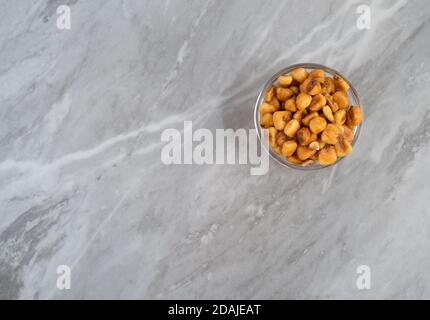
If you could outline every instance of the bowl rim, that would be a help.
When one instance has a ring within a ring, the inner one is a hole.
[[[266,91],[278,78],[280,75],[288,73],[296,68],[315,69],[321,69],[333,76],[336,75],[345,80],[350,85],[350,92],[354,99],[356,103],[354,105],[359,105],[364,115],[364,111],[357,91],[348,78],[336,70],[321,64],[304,62],[291,65],[283,68],[277,72],[264,84],[257,97],[254,109],[254,123],[258,138],[262,142],[262,133],[260,124],[259,108]],[[327,166],[322,166],[318,164],[306,166],[298,165],[289,162],[282,156],[277,154],[267,145],[265,143],[261,143],[265,151],[269,153],[270,157],[283,166],[294,169],[306,171],[318,170],[331,167],[336,165],[346,157],[342,157],[332,164]],[[351,147],[355,145],[360,135],[362,123],[354,128],[354,138],[351,144]]]

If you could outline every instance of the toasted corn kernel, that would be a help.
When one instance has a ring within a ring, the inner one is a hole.
[[[276,109],[277,112],[280,108],[280,104],[279,100],[275,97],[274,96],[270,102],[270,104],[274,105]]]
[[[293,91],[295,95],[299,94],[300,90],[299,91],[299,87],[295,86],[292,86],[289,88]]]
[[[363,120],[363,116],[361,108],[358,106],[353,106],[348,110],[347,115],[347,125],[352,127],[361,124]]]
[[[286,100],[284,104],[285,111],[286,110],[293,112],[296,112],[297,110],[296,105],[295,98],[291,98],[287,100]]]
[[[313,78],[325,77],[325,71],[321,69],[315,69],[310,72],[310,76]]]
[[[288,137],[293,138],[296,134],[300,127],[300,122],[295,119],[291,119],[286,125],[284,129],[284,132]]]
[[[298,110],[303,110],[307,108],[310,104],[312,100],[312,97],[309,95],[305,93],[300,93],[296,98],[296,106]]]
[[[301,127],[297,132],[297,140],[300,145],[304,146],[308,145],[311,141],[311,131],[306,127]]]
[[[261,116],[267,113],[272,113],[278,110],[276,108],[274,105],[264,102],[265,103],[262,103],[259,109],[260,114]]]
[[[266,102],[270,102],[274,96],[275,94],[275,87],[272,86],[270,89],[268,89],[265,95],[265,100]]]
[[[350,87],[348,83],[343,79],[340,77],[336,75],[333,78],[334,84],[336,88],[336,90],[343,91],[348,91]]]
[[[303,125],[308,126],[309,126],[309,123],[312,118],[319,116],[318,112],[314,111],[315,112],[312,112],[305,116],[302,120]]]
[[[353,132],[348,126],[344,125],[343,124],[344,131],[343,135],[344,139],[345,139],[349,142],[351,143],[352,142],[354,138],[354,134]]]
[[[339,110],[339,106],[334,102],[332,96],[327,94],[326,96],[325,94],[326,100],[327,105],[331,108],[329,109],[331,109],[333,114]]]
[[[270,127],[269,129],[268,127],[269,137],[269,143],[272,148],[276,147],[277,146],[276,137],[277,132],[276,128],[272,127]]]
[[[281,153],[286,157],[293,155],[297,148],[297,144],[296,141],[292,140],[289,140],[283,143],[285,144],[282,145],[282,149]]]
[[[291,162],[289,163],[297,164],[301,164],[302,162],[296,155],[292,155],[292,156],[287,157],[287,161]]]
[[[342,110],[338,110],[334,115],[334,122],[339,125],[343,125],[345,123],[346,119],[346,110],[344,109],[340,109]]]
[[[325,79],[325,74],[324,70],[320,69],[315,69],[310,72],[310,77],[317,80],[318,82],[323,83],[324,83]]]
[[[309,125],[310,128],[313,133],[318,134],[323,131],[326,127],[327,126],[327,122],[326,119],[320,116],[318,116],[311,119]]]
[[[333,124],[328,124],[324,131],[322,132],[321,137],[321,141],[325,142],[325,143],[334,145],[337,141],[339,137],[342,133],[341,129],[337,126]]]
[[[278,130],[283,130],[287,122],[292,119],[292,113],[289,111],[278,111],[273,114],[273,126]]]
[[[308,72],[303,68],[298,68],[291,71],[291,75],[293,78],[295,80],[300,83],[302,83],[308,76]]]
[[[333,79],[326,77],[321,85],[321,93],[325,95],[326,94],[330,94],[334,93],[336,89],[335,90],[335,85]]]
[[[344,157],[352,152],[352,147],[350,143],[345,139],[343,138],[339,138],[337,142],[334,146],[335,146],[336,153],[338,157]]]
[[[349,103],[349,99],[347,93],[343,91],[336,91],[333,95],[333,101],[337,103],[337,104],[340,109],[344,109],[348,107]]]
[[[316,151],[320,150],[319,143],[316,141],[312,141],[314,142],[311,142],[308,146],[309,149],[316,150]]]
[[[294,113],[293,118],[294,119],[296,119],[299,123],[303,121],[302,120],[305,115],[305,111],[298,111]]]
[[[322,111],[327,120],[333,123],[334,121],[334,117],[332,111],[330,107],[326,105],[322,109]]]
[[[292,76],[288,75],[282,75],[278,77],[278,82],[280,86],[287,87],[291,84],[293,80]]]
[[[314,96],[313,97],[311,103],[308,109],[310,111],[319,111],[322,107],[326,105],[326,99],[322,94],[318,94]]]
[[[303,146],[299,145],[297,148],[296,153],[298,158],[303,161],[306,160],[316,153],[316,150],[308,148],[307,146]]]
[[[283,131],[279,131],[278,133],[277,131],[276,138],[276,143],[280,146],[282,146],[284,142],[285,142],[289,139],[288,138]]]
[[[278,87],[276,90],[276,98],[280,101],[285,101],[294,95],[294,93],[291,89],[287,88]]]
[[[335,148],[332,146],[325,146],[321,151],[320,149],[319,154],[318,158],[320,165],[325,166],[330,165],[336,162],[337,160],[337,156]]]
[[[265,113],[260,119],[260,125],[265,128],[273,127],[274,123],[273,118],[273,114],[271,113]]]
[[[307,94],[312,95],[312,96],[321,93],[321,85],[317,80],[312,78],[307,78],[300,86],[300,91]]]

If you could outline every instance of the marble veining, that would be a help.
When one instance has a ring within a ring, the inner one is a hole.
[[[356,27],[358,1],[170,1],[80,1],[1,1],[0,11],[0,299],[163,299],[262,298],[266,299],[329,298],[430,298],[430,218],[429,214],[430,144],[430,60],[429,23],[430,5],[429,1],[371,1],[371,30],[361,30]],[[359,92],[365,112],[365,121],[354,153],[333,168],[311,172],[289,170],[271,161],[268,175],[250,176],[248,165],[164,165],[161,161],[161,132],[167,128],[182,128],[184,120],[192,120],[194,128],[253,128],[253,104],[264,81],[282,67],[299,62],[323,63],[343,73],[351,80]],[[71,8],[71,30],[58,30],[56,8],[63,3]],[[368,265],[371,269],[371,290],[357,290],[357,266]],[[58,265],[71,267],[71,290],[59,290],[56,286]]]

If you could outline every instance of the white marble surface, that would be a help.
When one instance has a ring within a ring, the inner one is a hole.
[[[429,213],[430,61],[430,1],[372,1],[372,30],[358,30],[356,9],[362,1],[118,1],[29,1],[0,0],[0,298],[26,298],[122,298],[430,298],[430,218]],[[253,128],[252,110],[258,91],[266,79],[278,69],[297,62],[321,62],[347,75],[360,93],[366,118],[360,139],[352,155],[333,168],[315,172],[302,172],[286,169],[272,162],[268,175],[251,177],[248,165],[191,165],[165,166],[160,160],[162,129],[182,128],[184,120],[192,120],[195,128]],[[61,4],[71,5],[73,29],[66,31],[56,29],[56,7]],[[72,288],[64,291],[56,289],[56,266],[66,264],[72,268]],[[356,288],[356,267],[369,264],[372,272],[372,290],[361,291]]]

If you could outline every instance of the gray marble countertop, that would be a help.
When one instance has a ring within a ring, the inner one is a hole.
[[[371,3],[371,29],[357,28],[359,1],[117,1],[11,1],[1,0],[0,11],[0,298],[61,299],[119,298],[123,299],[210,298],[430,298],[430,161],[430,40],[430,1],[375,1]],[[250,165],[164,165],[161,160],[161,132],[168,128],[182,129],[184,121],[192,120],[194,128],[253,128],[253,106],[261,86],[276,70],[298,62],[322,63],[346,74],[359,92],[365,112],[365,121],[355,151],[338,165],[319,171],[305,172],[287,169],[272,161],[267,175],[250,176]],[[57,29],[57,7],[63,3],[71,8],[71,30]],[[357,286],[357,267],[367,265],[371,272],[371,289],[363,290]],[[71,289],[61,291],[57,286],[59,265],[70,266]]]

